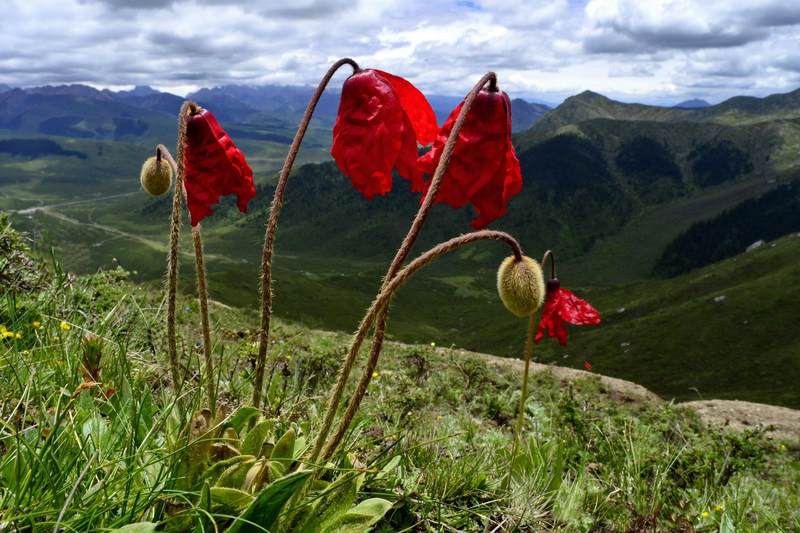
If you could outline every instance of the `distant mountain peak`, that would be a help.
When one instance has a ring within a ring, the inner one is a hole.
[[[80,84],[64,84],[60,85],[49,85],[24,89],[28,94],[38,94],[52,96],[60,96],[81,97],[85,98],[90,97],[97,97],[105,94],[103,92],[91,86]]]
[[[710,107],[712,104],[702,99],[696,99],[692,99],[686,100],[675,105],[673,107],[677,108],[688,109],[693,109]]]
[[[136,85],[132,90],[126,91],[119,91],[120,94],[127,94],[131,96],[148,96],[153,94],[157,94],[160,92],[147,85]]]
[[[609,98],[599,93],[589,90],[584,90],[571,98],[589,100],[601,99],[606,100],[610,100]]]

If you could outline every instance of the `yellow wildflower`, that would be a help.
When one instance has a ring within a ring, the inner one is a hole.
[[[22,338],[22,334],[19,332],[18,331],[15,335],[15,340],[16,338],[18,340]]]
[[[71,329],[71,325],[65,321],[62,320],[60,323],[60,326],[59,326],[62,331],[68,331]]]
[[[715,511],[719,512],[724,510],[724,506],[720,504],[716,504],[714,508]]]
[[[706,510],[704,510],[701,514],[702,517],[704,518],[708,517],[710,513]]]
[[[37,320],[36,320],[32,322],[32,325],[33,329],[37,330],[41,328],[41,322]]]
[[[372,376],[372,378],[377,378],[379,376],[379,372],[377,371],[373,371]]]
[[[7,330],[5,326],[6,325],[0,324],[0,334],[5,334],[5,333]]]
[[[6,330],[2,332],[3,339],[4,338],[12,338],[15,336],[14,332]]]
[[[430,345],[433,349],[434,348],[436,347],[436,343],[435,342],[431,342]]]

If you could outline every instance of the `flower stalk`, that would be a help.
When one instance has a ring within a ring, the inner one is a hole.
[[[403,264],[415,242],[428,215],[447,169],[461,130],[478,92],[488,83],[492,90],[496,89],[497,78],[495,73],[489,72],[480,79],[466,96],[461,110],[444,147],[442,155],[430,183],[428,190],[407,234],[390,265],[384,278],[381,291],[387,288]],[[336,433],[326,448],[325,457],[330,457],[349,426],[365,394],[377,365],[385,335],[388,307],[375,310],[375,327],[370,355],[364,371]],[[343,364],[336,387],[332,393],[312,457],[316,460],[330,431],[333,419],[356,358],[358,350],[349,353]]]
[[[508,475],[504,482],[504,489],[507,489],[510,484],[515,460],[519,445],[524,422],[525,405],[527,400],[530,366],[533,357],[534,343],[534,339],[537,326],[537,313],[535,309],[530,315],[529,323],[526,337],[524,357],[524,370],[516,423],[515,424],[511,456],[510,457]],[[551,274],[550,279],[556,279],[556,272],[555,257],[551,250],[547,250],[543,256],[541,264],[543,268],[547,260],[550,259],[551,267]]]
[[[371,325],[380,313],[384,314],[395,291],[420,269],[439,257],[449,253],[467,244],[483,240],[497,240],[505,243],[510,247],[515,257],[521,260],[523,256],[519,243],[510,235],[504,232],[492,230],[481,230],[458,236],[435,246],[412,261],[395,275],[384,287],[378,295],[364,317],[351,342],[348,352],[348,358],[355,358]],[[325,452],[322,456],[325,460],[332,455],[349,427],[350,423],[358,408],[354,401],[363,398],[363,394],[358,395],[358,388],[353,396],[346,412],[335,433],[325,447]],[[317,460],[322,447],[319,436],[311,457],[311,463]],[[364,385],[366,380],[362,379],[358,386]],[[368,377],[372,378],[371,371]]]
[[[186,140],[186,115],[197,111],[197,106],[192,102],[187,101],[182,104],[179,114],[178,125],[177,161],[174,168],[176,176],[170,222],[170,239],[167,266],[167,330],[168,350],[173,386],[177,389],[181,381],[177,351],[176,316],[176,295],[177,291],[179,242],[181,229],[181,202],[183,195],[184,177],[183,153]]]
[[[337,70],[345,65],[350,65],[356,73],[360,68],[356,62],[349,58],[343,58],[334,63],[323,77],[307,106],[291,145],[280,173],[270,208],[268,221],[266,226],[262,257],[262,271],[260,280],[261,300],[261,321],[259,333],[259,346],[256,362],[254,385],[252,401],[253,406],[259,408],[262,400],[262,392],[269,338],[269,333],[272,305],[272,259],[275,237],[284,195],[289,176],[317,104],[330,80]]]
[[[169,346],[170,363],[173,381],[177,388],[180,376],[177,353],[177,346],[175,322],[175,314],[178,272],[178,242],[180,238],[180,221],[181,199],[186,200],[186,190],[184,186],[183,150],[186,139],[186,118],[189,114],[196,113],[199,107],[193,102],[185,102],[181,108],[178,132],[178,162],[173,158],[166,146],[159,144],[156,148],[156,161],[160,162],[163,157],[169,164],[175,176],[175,190],[172,206],[172,224],[170,234],[169,281],[168,286],[169,301],[167,307],[167,331]],[[216,395],[214,379],[214,367],[211,351],[211,331],[208,315],[208,289],[203,251],[203,241],[199,224],[192,226],[192,240],[194,247],[195,270],[197,271],[197,296],[200,306],[200,316],[203,333],[203,354],[205,362],[206,388],[208,395],[209,408],[213,415],[216,411]]]

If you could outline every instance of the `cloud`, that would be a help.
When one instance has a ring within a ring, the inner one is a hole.
[[[755,24],[741,13],[737,2],[709,0],[705,2],[694,0],[651,0],[644,2],[633,0],[590,0],[585,9],[591,29],[585,41],[586,51],[599,53],[649,51],[661,49],[696,49],[738,47],[768,37],[769,33],[764,25]],[[765,21],[773,18],[764,12]],[[762,11],[755,11],[756,15],[761,15]]]
[[[686,94],[718,100],[747,88],[760,92],[792,89],[800,67],[794,58],[800,23],[800,3],[768,0],[452,0],[298,0],[279,2],[256,0],[11,0],[5,11],[15,16],[0,18],[0,84],[37,85],[52,83],[82,83],[112,87],[147,84],[180,93],[206,86],[234,83],[315,84],[334,59],[351,55],[363,65],[389,70],[408,78],[429,93],[462,94],[487,70],[498,71],[502,87],[513,95],[555,101],[588,88],[622,100],[674,101]]]

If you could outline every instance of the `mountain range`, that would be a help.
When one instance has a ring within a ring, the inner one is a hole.
[[[800,174],[800,90],[763,98],[737,97],[706,107],[662,107],[622,103],[589,91],[570,97],[555,109],[514,99],[514,140],[524,177],[523,193],[512,199],[507,216],[492,226],[512,232],[534,258],[550,247],[558,252],[561,281],[597,301],[613,326],[617,312],[631,325],[628,329],[603,328],[577,333],[568,352],[548,347],[541,354],[548,361],[584,350],[616,374],[679,395],[687,380],[657,382],[637,357],[659,358],[677,369],[687,360],[717,369],[715,361],[727,357],[756,357],[755,344],[747,343],[747,353],[729,355],[737,346],[727,340],[708,338],[693,348],[688,337],[679,342],[651,332],[662,318],[679,325],[686,286],[708,285],[707,298],[731,294],[752,261],[735,261],[753,242],[800,231],[800,219],[795,215]],[[7,90],[0,95],[0,208],[20,210],[19,224],[59,246],[69,267],[89,272],[116,259],[143,280],[160,280],[169,198],[151,199],[138,192],[136,173],[155,142],[168,142],[176,137],[174,116],[182,98],[145,87],[116,92],[78,86]],[[350,329],[375,289],[420,200],[398,176],[391,194],[366,202],[326,156],[337,99],[333,92],[321,102],[320,115],[300,153],[307,165],[298,165],[288,186],[276,258],[276,313],[325,328]],[[277,171],[310,88],[228,86],[202,90],[190,96],[214,111],[244,151],[257,172],[258,194],[244,218],[227,198],[204,227],[213,296],[230,304],[253,306],[264,221]],[[517,353],[519,330],[511,327],[492,293],[493,270],[503,254],[489,246],[466,250],[432,266],[397,298],[392,333],[405,340],[430,340],[498,353]],[[436,205],[416,250],[468,230],[472,212]],[[732,306],[693,306],[692,320],[724,333],[732,318]],[[786,265],[796,260],[793,244],[768,257],[758,269],[775,268],[786,281],[796,272]],[[782,323],[791,321],[792,308],[782,300],[763,300],[757,311]],[[430,98],[441,122],[459,98],[434,96]],[[765,280],[751,280],[747,295],[770,294]],[[769,352],[795,366],[799,364],[772,342]],[[721,277],[724,269],[725,286],[705,283],[705,276]],[[746,385],[730,377],[731,390],[746,392]],[[781,402],[800,405],[800,397],[787,395]],[[701,386],[715,387],[711,374]],[[775,375],[764,369],[764,384]],[[619,349],[621,343],[641,349]]]
[[[139,86],[127,91],[100,90],[86,85],[70,85],[35,87],[23,89],[0,85],[0,128],[11,131],[73,137],[121,140],[128,139],[161,137],[173,127],[174,118],[184,99],[174,94],[158,91],[148,86]],[[263,128],[284,129],[293,127],[300,119],[313,92],[313,87],[266,85],[257,86],[228,85],[220,87],[206,88],[190,93],[187,97],[212,110],[221,121]],[[533,103],[517,98],[512,101],[515,131],[523,131],[551,108],[543,104]],[[328,128],[332,125],[338,108],[339,91],[327,90],[320,99],[315,114],[315,124]],[[432,95],[430,99],[440,121],[444,121],[450,112],[460,101],[459,97]]]

